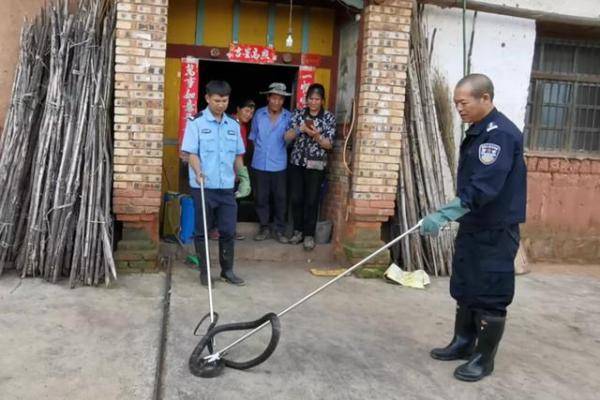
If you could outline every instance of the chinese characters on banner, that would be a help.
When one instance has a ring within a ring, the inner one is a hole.
[[[301,109],[306,106],[306,94],[310,85],[315,82],[315,68],[308,66],[301,66],[298,73],[298,80],[296,100],[296,108]]]
[[[198,59],[190,57],[181,58],[181,75],[180,98],[179,129],[179,146],[181,146],[186,125],[187,119],[197,114],[198,106],[199,84],[199,78]]]
[[[227,56],[230,61],[264,64],[271,64],[276,62],[277,56],[274,49],[272,47],[231,43]]]
[[[321,64],[321,56],[317,54],[303,53],[301,55],[301,65],[306,66],[319,67]]]

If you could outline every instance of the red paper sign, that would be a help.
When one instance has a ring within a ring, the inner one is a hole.
[[[307,66],[318,67],[320,66],[321,62],[321,56],[317,54],[302,53],[301,58],[301,65]]]
[[[185,130],[187,119],[197,114],[198,110],[199,82],[199,78],[198,59],[190,57],[181,58],[181,75],[180,98],[179,129],[179,146],[181,146]]]
[[[231,43],[229,51],[227,54],[228,59],[232,61],[265,64],[271,64],[276,62],[277,56],[274,49],[271,47],[255,45],[250,45]]]
[[[308,66],[301,66],[298,73],[298,82],[296,100],[296,107],[299,109],[306,107],[306,95],[309,87],[315,80],[315,68]]]

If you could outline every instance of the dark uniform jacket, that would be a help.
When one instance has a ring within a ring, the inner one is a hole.
[[[457,179],[457,194],[463,203],[470,211],[458,220],[462,229],[473,230],[501,228],[524,222],[526,215],[526,168],[523,152],[523,134],[508,118],[494,108],[483,120],[470,126],[461,145]]]

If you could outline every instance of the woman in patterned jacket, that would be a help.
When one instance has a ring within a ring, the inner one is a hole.
[[[325,169],[327,162],[327,152],[332,149],[336,125],[335,116],[324,109],[325,97],[325,90],[322,84],[314,83],[308,89],[306,99],[307,107],[296,110],[290,122],[290,128],[286,135],[286,141],[294,141],[290,159],[290,165],[288,170],[294,227],[294,232],[289,242],[296,245],[302,241],[305,250],[312,250],[315,246],[314,237],[318,216],[320,189],[325,176]]]

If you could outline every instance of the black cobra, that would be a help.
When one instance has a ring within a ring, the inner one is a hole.
[[[225,366],[235,369],[242,370],[251,368],[260,364],[269,358],[275,350],[280,338],[281,328],[279,317],[274,313],[269,313],[254,321],[225,324],[216,327],[218,319],[218,314],[214,312],[214,320],[210,324],[206,332],[197,345],[191,355],[189,361],[189,369],[193,375],[206,378],[215,377],[221,373]],[[214,361],[207,360],[206,357],[214,353],[213,344],[213,339],[220,333],[228,331],[234,331],[249,330],[257,328],[268,322],[271,326],[271,337],[267,347],[260,355],[247,361],[239,362],[228,359],[223,355],[218,359]],[[210,317],[210,314],[206,314],[200,321],[196,327],[194,333],[195,335],[199,328],[206,319]],[[205,355],[205,349],[209,351]]]
[[[192,374],[205,378],[218,376],[226,366],[241,370],[251,368],[267,360],[274,351],[278,343],[281,329],[279,319],[287,313],[296,308],[337,281],[351,273],[365,263],[393,245],[409,234],[416,231],[421,225],[422,219],[417,224],[357,263],[277,314],[269,313],[256,321],[226,324],[221,326],[216,326],[218,315],[213,312],[214,317],[206,332],[194,350],[189,360],[189,367]],[[244,362],[235,362],[224,357],[229,349],[251,336],[270,323],[272,332],[270,341],[266,349],[259,356]],[[214,337],[222,331],[251,330],[234,342],[215,353],[213,347]],[[195,333],[203,323],[211,314],[206,314],[196,328]],[[212,298],[209,289],[209,299],[212,314]],[[206,348],[208,354],[202,355]],[[206,247],[208,260],[208,248]],[[205,236],[206,234],[206,223],[205,225]]]

